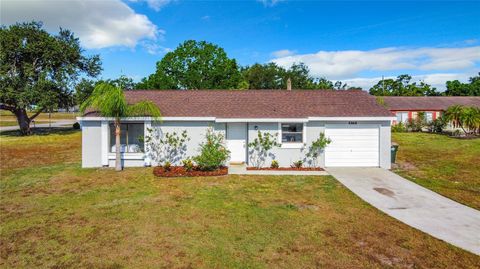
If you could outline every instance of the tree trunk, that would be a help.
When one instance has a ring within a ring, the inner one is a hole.
[[[116,145],[115,143],[116,151],[116,155],[115,170],[117,171],[121,171],[122,169],[121,161],[120,142],[121,128],[120,121],[117,117],[115,120],[115,133]]]
[[[14,113],[17,119],[18,124],[19,124],[20,131],[22,135],[29,135],[31,134],[30,123],[31,122],[30,118],[29,118],[26,110],[24,109],[18,109],[14,111]]]

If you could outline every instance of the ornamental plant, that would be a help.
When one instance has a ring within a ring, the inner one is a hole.
[[[206,133],[205,137],[206,141],[200,144],[200,154],[192,159],[197,163],[200,170],[207,171],[211,171],[215,170],[224,165],[228,158],[231,152],[226,149],[224,141],[224,136],[220,133],[215,133],[212,128],[209,128]]]
[[[319,137],[314,141],[313,141],[308,150],[307,155],[306,153],[307,158],[310,158],[310,163],[314,166],[316,166],[318,157],[320,153],[327,145],[331,143],[331,139],[327,138],[324,133],[320,133]]]
[[[257,137],[253,141],[248,144],[250,150],[249,155],[250,155],[250,159],[253,165],[258,168],[262,167],[265,163],[266,157],[270,155],[273,159],[274,157],[273,155],[269,154],[271,149],[280,145],[276,140],[277,134],[273,135],[267,132],[263,133],[259,130]]]
[[[407,130],[414,132],[421,132],[422,130],[426,125],[426,119],[425,112],[418,112],[417,115],[418,116],[414,119],[409,119],[406,126],[407,128]]]
[[[277,160],[272,160],[271,164],[271,168],[275,169],[279,168],[279,164]]]
[[[162,134],[159,130],[155,130],[148,128],[149,135],[145,139],[148,147],[148,151],[151,156],[153,160],[159,164],[163,164],[167,162],[174,164],[178,163],[185,157],[187,149],[186,143],[190,140],[186,130],[182,131],[180,134],[176,132]]]
[[[81,112],[84,113],[87,109],[91,109],[103,117],[110,117],[114,118],[115,142],[115,156],[116,154],[115,163],[115,171],[122,171],[121,155],[120,153],[121,123],[121,119],[127,117],[151,116],[155,121],[159,120],[161,115],[160,110],[157,105],[150,101],[141,101],[133,104],[129,104],[126,99],[124,94],[123,89],[119,88],[107,83],[101,83],[95,87],[92,93],[80,107]]]
[[[295,168],[301,168],[303,165],[303,161],[301,160],[299,160],[292,163],[294,164],[290,167]]]
[[[183,167],[184,167],[186,171],[192,171],[194,167],[194,164],[191,158],[188,158],[182,161],[183,165]]]
[[[456,105],[450,107],[445,111],[444,115],[445,121],[451,122],[454,127],[458,127],[462,129],[466,136],[468,133],[473,134],[480,133],[480,109],[477,107],[467,107]]]

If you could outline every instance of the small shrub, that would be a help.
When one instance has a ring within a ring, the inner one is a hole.
[[[429,132],[436,133],[442,133],[446,125],[445,121],[441,118],[436,118],[438,119],[433,120],[427,124],[427,128]]]
[[[229,157],[230,153],[224,145],[224,138],[222,134],[216,134],[210,127],[205,135],[206,141],[200,144],[200,155],[194,157],[193,159],[197,164],[200,170],[206,171],[210,171],[215,170],[224,165]]]
[[[321,151],[322,150],[328,145],[332,142],[331,139],[327,138],[324,133],[320,133],[319,137],[314,141],[312,142],[306,155],[306,157],[311,159],[309,161],[311,165],[316,166],[318,157]]]
[[[406,125],[402,122],[397,123],[396,125],[392,125],[391,129],[393,133],[394,132],[406,132],[407,130]]]
[[[426,125],[425,114],[424,112],[418,112],[417,117],[414,119],[409,119],[406,125],[406,127],[408,131],[417,132],[421,132],[423,128]]]
[[[277,169],[278,167],[279,169],[279,165],[278,161],[274,160],[272,160],[271,164],[271,168]]]
[[[77,130],[80,129],[80,124],[77,122],[76,121],[73,125],[73,129]]]
[[[267,132],[262,133],[261,131],[258,131],[257,137],[253,141],[248,144],[249,150],[250,159],[252,162],[253,166],[259,168],[263,166],[265,160],[268,155],[273,156],[273,154],[269,154],[270,150],[281,145],[277,141],[277,134],[271,134]]]
[[[165,171],[169,171],[171,168],[171,163],[168,161],[166,161],[163,166],[163,167]]]
[[[301,168],[303,165],[303,161],[301,160],[299,160],[295,162],[294,161],[292,167],[295,168]]]
[[[193,161],[189,158],[187,159],[186,159],[182,161],[183,165],[183,167],[184,167],[186,171],[189,171],[193,170],[194,165]]]

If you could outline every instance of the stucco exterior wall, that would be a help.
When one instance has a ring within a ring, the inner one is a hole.
[[[324,123],[316,121],[318,122],[307,122],[305,130],[306,132],[306,147],[304,144],[300,147],[294,148],[276,147],[271,150],[271,156],[267,156],[264,161],[263,166],[268,167],[274,159],[279,162],[280,167],[290,167],[295,161],[302,160],[307,165],[312,164],[305,158],[309,145],[318,138],[320,132],[324,132]],[[278,135],[280,131],[278,123],[248,123],[248,142],[253,141],[258,135],[258,131],[269,133],[273,135]],[[324,158],[322,153],[317,160],[317,165],[323,167],[324,163]],[[252,165],[253,161],[249,153],[248,160],[248,164]]]
[[[102,167],[101,136],[101,121],[90,121],[82,123],[82,167]]]
[[[316,121],[310,121],[306,123],[306,141],[305,145],[299,148],[287,148],[277,147],[271,150],[273,156],[268,156],[265,160],[263,166],[269,167],[273,159],[278,160],[280,167],[288,167],[293,164],[294,161],[302,160],[306,166],[312,165],[312,160],[305,157],[312,142],[318,138],[320,133],[325,131],[325,125],[328,122]],[[366,121],[357,124],[372,124],[379,125],[379,166],[386,169],[391,169],[390,157],[391,151],[391,127],[389,121]],[[273,135],[278,134],[280,130],[279,129],[278,123],[248,123],[248,142],[252,141],[258,136],[258,131],[267,132]],[[317,165],[321,167],[325,167],[325,156],[322,150],[317,160]],[[344,124],[349,123],[344,121],[329,121],[328,124]],[[253,164],[252,163],[249,155],[249,165]]]
[[[199,144],[204,142],[206,133],[208,128],[212,127],[215,131],[220,132],[225,136],[225,124],[221,123],[207,122],[198,122],[194,121],[190,122],[187,121],[183,122],[170,122],[152,123],[152,128],[156,130],[161,134],[177,132],[175,133],[180,134],[185,130],[187,131],[187,134],[190,139],[186,144],[186,150],[184,158],[191,157],[199,154]],[[152,160],[152,165],[156,165],[158,163],[154,160]],[[174,163],[175,165],[179,165],[181,161],[179,161]]]
[[[107,152],[101,148],[108,148],[108,136],[102,135],[102,121],[84,121],[82,124],[82,167],[102,167],[102,159],[104,164],[114,168],[115,162],[110,153]],[[213,127],[216,132],[221,132],[225,137],[226,124],[207,121],[169,121],[158,123],[152,123],[151,128],[157,131],[161,134],[176,132],[180,134],[185,129],[190,139],[187,143],[187,150],[182,158],[191,157],[198,155],[199,144],[204,141],[206,132],[209,127]],[[312,142],[317,139],[320,133],[325,131],[325,125],[328,122],[320,121],[310,121],[305,123],[306,141],[301,147],[295,148],[291,148],[277,147],[271,150],[272,156],[268,156],[265,160],[263,166],[270,166],[272,159],[276,159],[281,167],[289,167],[294,161],[303,160],[306,166],[311,165],[311,160],[306,158],[307,151]],[[379,126],[379,162],[380,166],[389,170],[391,166],[390,162],[391,130],[390,121],[375,121],[363,122],[357,124],[375,124]],[[247,143],[251,142],[257,137],[258,131],[271,133],[273,135],[280,133],[278,122],[269,123],[247,123]],[[132,158],[126,157],[123,161],[124,167],[135,166],[143,166],[146,164],[145,157],[149,155],[147,154],[137,154]],[[321,152],[316,165],[324,168],[325,160],[324,152]],[[328,124],[346,124],[349,122],[341,121],[335,122],[329,121]],[[248,164],[252,165],[250,153],[247,157]],[[155,160],[150,160],[151,165],[156,165]],[[103,128],[105,129],[106,125],[104,121]],[[109,157],[102,156],[107,153]],[[178,161],[176,165],[181,164]],[[146,126],[148,127],[149,121]]]
[[[380,167],[387,169],[391,169],[391,127],[390,122],[386,121],[380,123],[380,155],[379,153],[380,161]]]

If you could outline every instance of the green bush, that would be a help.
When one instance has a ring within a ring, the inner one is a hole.
[[[206,141],[200,144],[200,155],[194,157],[194,160],[197,164],[199,168],[204,171],[210,171],[215,170],[224,165],[229,157],[230,153],[224,145],[224,138],[222,134],[216,134],[210,127],[205,135]]]
[[[320,133],[319,137],[314,141],[313,141],[308,150],[306,157],[309,158],[308,162],[313,166],[317,166],[317,160],[320,153],[324,148],[332,142],[331,139],[327,138],[324,133]]]
[[[400,122],[396,124],[391,127],[392,132],[406,132],[407,130],[406,125],[402,122]]]
[[[184,167],[186,171],[189,171],[193,170],[194,165],[193,161],[189,158],[187,159],[186,159],[182,161],[183,165],[183,167]]]
[[[303,165],[303,161],[301,160],[299,160],[295,162],[294,161],[292,167],[297,168],[301,168]]]
[[[271,164],[271,168],[275,168],[273,169],[279,168],[279,164],[278,161],[274,160],[272,160]]]
[[[428,131],[434,133],[442,133],[446,125],[445,121],[441,118],[436,118],[438,119],[433,120],[427,124]]]
[[[258,131],[257,137],[251,142],[248,145],[251,164],[257,168],[262,167],[266,159],[269,154],[272,158],[274,154],[270,154],[270,150],[281,145],[277,141],[277,134],[271,134],[267,132],[262,133],[261,131]]]
[[[418,116],[414,119],[409,119],[406,125],[406,127],[408,131],[417,132],[421,132],[424,126],[425,128],[426,124],[426,121],[425,112],[418,112],[417,115]]]
[[[166,161],[163,166],[163,167],[165,171],[169,171],[171,168],[171,162],[167,161]]]
[[[80,125],[78,122],[75,122],[73,125],[73,129],[77,129],[76,130],[80,129],[81,126]]]

